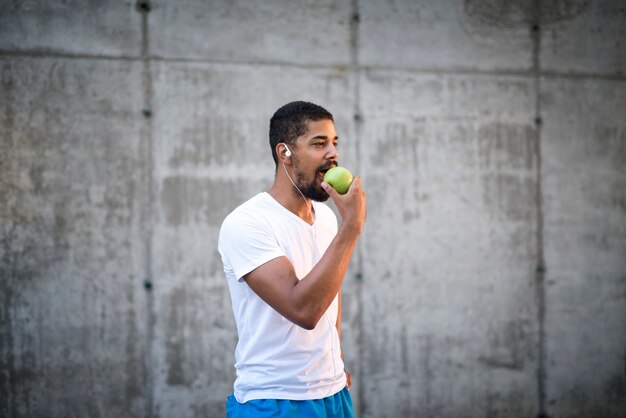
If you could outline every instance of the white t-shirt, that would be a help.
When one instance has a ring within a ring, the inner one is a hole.
[[[296,325],[281,315],[254,293],[242,277],[256,268],[275,258],[286,256],[292,264],[299,279],[307,275],[322,256],[337,232],[337,220],[333,212],[325,204],[313,202],[316,218],[314,224],[310,225],[284,207],[266,192],[257,195],[244,203],[227,216],[222,225],[218,245],[231,295],[233,312],[237,325],[239,340],[235,354],[235,365],[237,376],[234,386],[234,396],[241,404],[253,399],[281,399],[300,400],[319,399],[335,394],[345,387],[346,381],[336,325],[338,310],[338,297],[336,297],[313,330],[307,330]]]

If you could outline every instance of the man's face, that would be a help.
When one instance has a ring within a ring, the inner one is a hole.
[[[337,165],[337,161],[338,153],[336,148],[338,143],[338,139],[333,121],[325,119],[317,121],[308,121],[307,126],[307,130],[305,134],[297,138],[295,151],[293,154],[293,164],[296,184],[304,196],[313,200],[322,202],[327,200],[329,196],[321,186],[325,172],[329,169]]]

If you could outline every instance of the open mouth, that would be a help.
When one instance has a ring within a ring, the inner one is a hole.
[[[328,170],[329,170],[332,168],[337,166],[337,164],[331,164],[327,166],[326,166],[318,171],[318,177],[320,177],[323,181],[324,176]]]

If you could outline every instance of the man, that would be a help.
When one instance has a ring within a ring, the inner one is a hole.
[[[237,208],[224,220],[220,233],[218,246],[223,262],[239,336],[235,357],[236,378],[233,394],[227,400],[227,417],[354,417],[350,394],[351,376],[344,368],[340,344],[341,310],[340,288],[366,217],[366,201],[360,177],[355,177],[346,195],[340,195],[323,180],[324,172],[337,165],[338,138],[332,115],[320,106],[306,102],[292,102],[278,109],[270,121],[270,144],[276,167],[274,183],[267,192],[260,193]],[[331,197],[342,219],[339,228],[334,213],[322,202]]]

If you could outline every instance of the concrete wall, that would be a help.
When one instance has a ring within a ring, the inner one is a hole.
[[[344,351],[356,379],[352,392],[360,417],[622,417],[626,415],[626,7],[621,0],[454,1],[396,0],[151,1],[144,10],[131,1],[2,2],[0,12],[0,415],[10,417],[221,417],[234,380],[233,353],[237,337],[216,243],[220,222],[233,207],[272,183],[273,165],[267,143],[268,119],[279,106],[296,98],[317,102],[333,112],[342,142],[342,163],[363,177],[368,197],[368,222],[344,285]]]

